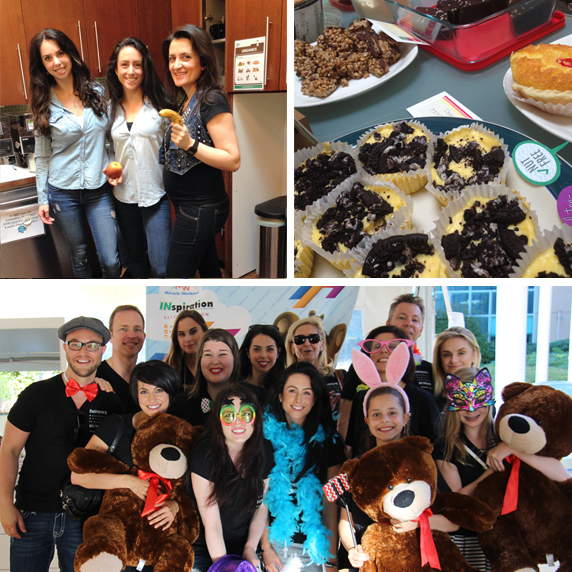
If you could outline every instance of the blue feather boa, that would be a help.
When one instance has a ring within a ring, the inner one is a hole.
[[[264,417],[264,435],[272,443],[274,450],[275,465],[269,476],[269,488],[264,501],[268,506],[270,513],[274,519],[269,529],[269,541],[285,545],[291,544],[295,533],[300,532],[305,535],[304,550],[316,564],[322,564],[332,557],[329,552],[330,545],[328,538],[332,533],[322,524],[322,500],[323,494],[322,485],[316,475],[310,471],[297,482],[293,483],[294,478],[299,474],[304,465],[306,457],[305,437],[303,428],[294,424],[291,428],[284,422],[279,421],[267,410]],[[321,425],[311,441],[324,442],[326,438],[324,430]]]

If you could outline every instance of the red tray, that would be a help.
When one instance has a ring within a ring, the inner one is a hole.
[[[471,63],[458,59],[430,45],[421,45],[422,48],[450,64],[464,71],[470,71],[482,69],[501,59],[515,51],[535,41],[560,28],[564,27],[565,23],[565,16],[562,12],[556,11],[551,22],[546,25],[518,38],[511,44],[501,50],[486,58],[477,62]]]

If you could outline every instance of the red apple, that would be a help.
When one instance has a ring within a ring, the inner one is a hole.
[[[113,161],[106,167],[105,172],[106,176],[111,179],[116,179],[120,178],[123,172],[122,166],[118,161]]]

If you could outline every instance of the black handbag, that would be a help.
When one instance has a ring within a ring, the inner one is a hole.
[[[64,512],[70,517],[76,520],[84,520],[98,513],[104,496],[105,490],[97,489],[88,489],[72,483],[69,479],[63,486],[60,492]],[[117,434],[107,451],[108,455],[113,453],[123,432],[124,426],[124,419],[120,415],[120,425]]]

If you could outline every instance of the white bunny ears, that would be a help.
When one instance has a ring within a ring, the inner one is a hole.
[[[373,390],[386,385],[392,387],[402,395],[405,405],[405,413],[410,414],[410,406],[408,397],[404,390],[398,385],[407,369],[411,356],[409,349],[405,343],[400,343],[391,354],[387,362],[386,373],[387,382],[385,384],[381,379],[374,363],[368,356],[356,349],[352,350],[352,360],[356,373],[360,379],[370,387],[364,398],[364,416],[367,416],[367,404],[370,396]]]

